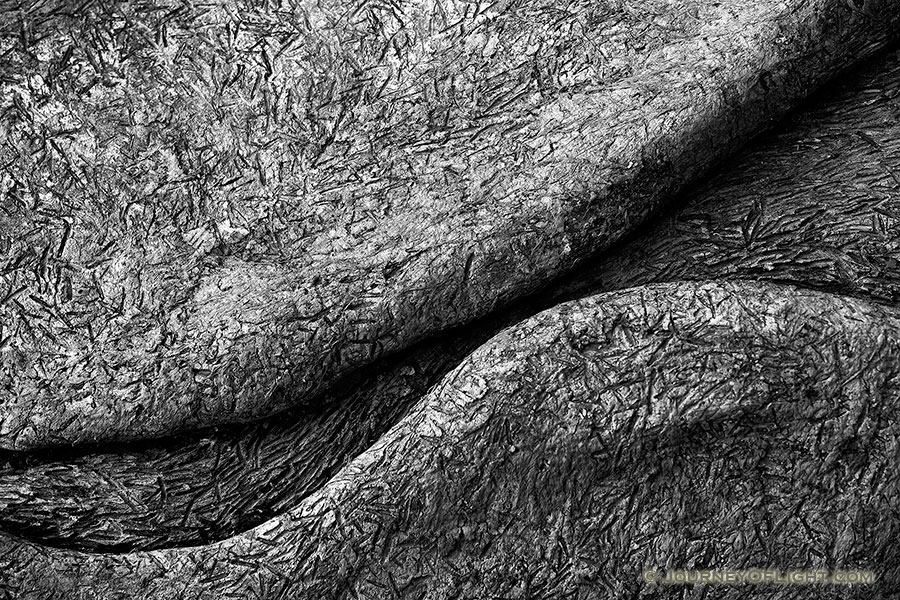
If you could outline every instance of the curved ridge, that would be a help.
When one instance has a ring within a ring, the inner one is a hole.
[[[394,427],[322,488],[289,512],[242,535],[202,547],[120,555],[92,555],[40,548],[5,536],[0,554],[7,588],[26,598],[169,598],[175,589],[185,599],[258,593],[308,598],[417,596],[427,598],[516,594],[526,568],[530,598],[582,593],[604,596],[638,593],[640,568],[673,560],[689,568],[711,555],[724,564],[803,563],[812,555],[819,566],[850,563],[879,571],[878,590],[889,590],[900,574],[895,543],[900,426],[896,404],[900,394],[900,319],[896,310],[827,294],[754,282],[686,283],[652,285],[603,294],[560,305],[510,327],[471,354]]]
[[[5,13],[13,17],[1,30],[8,55],[1,97],[17,109],[3,113],[10,138],[1,161],[9,165],[3,193],[15,200],[0,222],[6,254],[2,308],[6,351],[0,355],[0,447],[19,449],[154,437],[211,425],[256,419],[315,398],[341,375],[448,327],[464,323],[537,289],[634,228],[652,209],[840,69],[873,52],[896,35],[899,17],[891,0],[782,0],[621,4],[579,3],[563,15],[541,2],[509,2],[471,10],[469,3],[412,1],[352,9],[343,3],[297,2],[293,11],[263,11],[235,1],[185,9],[162,2],[89,4],[77,15],[56,1]],[[537,60],[540,39],[549,39],[559,62]]]
[[[579,270],[575,281],[564,281],[511,310],[377,364],[372,374],[330,390],[320,410],[278,416],[269,421],[143,448],[100,449],[78,457],[60,457],[0,468],[0,528],[38,542],[95,551],[122,551],[201,544],[243,531],[293,507],[383,433],[451,367],[496,331],[553,304],[601,291],[674,279],[763,279],[794,283],[895,305],[900,291],[887,263],[900,246],[890,215],[900,213],[895,201],[893,172],[900,164],[896,143],[900,129],[895,99],[900,95],[900,62],[895,50],[851,75],[726,163],[707,181],[687,193],[673,212],[651,223],[638,236],[613,249],[606,258]]]

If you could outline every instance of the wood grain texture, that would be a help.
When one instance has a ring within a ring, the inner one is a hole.
[[[875,587],[807,590],[804,597],[884,597],[900,583],[897,534],[900,433],[900,321],[897,310],[839,296],[762,283],[684,283],[610,292],[558,306],[511,327],[471,354],[378,442],[291,511],[237,537],[201,547],[118,555],[93,555],[35,546],[4,535],[0,555],[1,588],[18,598],[242,598],[655,597],[663,592],[639,582],[641,568],[672,564],[680,567],[786,565],[870,568],[879,574]],[[709,598],[745,598],[747,589],[726,586],[706,588]]]
[[[877,49],[897,33],[900,12],[894,0],[822,0],[578,2],[563,10],[548,0],[513,1],[490,4],[417,0],[388,4],[300,1],[258,6],[252,3],[50,2],[0,5],[2,172],[0,323],[0,446],[13,449],[151,438],[206,426],[252,420],[300,404],[310,404],[340,376],[448,327],[465,323],[538,288],[631,231],[652,209],[838,71]]]

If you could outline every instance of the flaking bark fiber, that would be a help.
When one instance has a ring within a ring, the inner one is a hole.
[[[224,539],[292,508],[392,426],[445,373],[494,332],[559,301],[617,288],[675,279],[770,279],[896,304],[900,294],[900,274],[894,261],[900,258],[900,232],[892,215],[900,215],[894,185],[900,162],[895,140],[900,139],[900,55],[893,51],[839,82],[718,169],[715,175],[677,200],[681,207],[642,228],[636,238],[615,248],[603,261],[580,268],[575,275],[513,309],[373,365],[372,371],[330,390],[323,410],[298,410],[250,425],[153,442],[147,447],[126,446],[8,455],[0,472],[0,528],[46,544],[90,550],[119,551],[192,545]]]
[[[821,0],[577,2],[562,10],[554,0],[520,0],[492,4],[414,0],[389,4],[297,1],[280,9],[236,1],[205,5],[125,2],[72,4],[58,1],[1,7],[2,115],[0,243],[2,250],[0,389],[0,446],[17,449],[156,437],[202,426],[252,420],[298,404],[311,403],[341,375],[453,325],[465,323],[541,286],[629,232],[657,205],[827,79],[878,48],[897,33],[900,12],[893,0]]]
[[[718,565],[805,565],[812,556],[830,566],[852,565],[879,573],[875,587],[815,590],[818,597],[873,597],[897,588],[900,557],[895,541],[900,452],[900,321],[895,310],[850,298],[764,283],[687,283],[646,285],[562,304],[507,329],[470,355],[384,436],[322,487],[283,515],[241,535],[205,546],[119,555],[92,555],[31,545],[7,536],[0,538],[0,566],[5,588],[19,598],[200,598],[253,597],[276,598],[621,597],[656,593],[637,578],[643,567],[673,564],[700,569],[711,559]],[[706,597],[743,597],[747,590],[710,587]]]

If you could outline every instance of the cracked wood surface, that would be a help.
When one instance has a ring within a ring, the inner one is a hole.
[[[51,545],[95,550],[116,551],[190,545],[218,540],[247,529],[290,509],[380,436],[448,370],[495,331],[556,302],[611,289],[675,279],[765,279],[790,282],[893,304],[900,298],[900,233],[895,174],[900,168],[900,53],[894,50],[851,75],[723,165],[714,176],[685,195],[682,206],[643,229],[636,238],[615,248],[607,259],[578,269],[573,281],[565,281],[497,318],[420,345],[409,353],[378,363],[371,374],[330,391],[322,411],[288,413],[256,424],[139,447],[85,449],[85,453],[7,454],[0,475],[0,528]]]
[[[0,446],[17,449],[156,437],[205,426],[255,419],[316,398],[340,376],[448,327],[468,322],[545,284],[633,229],[660,203],[844,66],[868,55],[896,35],[900,14],[893,0],[824,0],[576,2],[563,11],[548,0],[478,3],[410,1],[387,4],[297,1],[279,9],[236,1],[195,5],[148,2],[57,2],[0,5],[2,163],[0,245],[3,249],[0,334]]]
[[[880,574],[874,588],[805,590],[819,597],[883,597],[900,583],[897,531],[900,434],[900,318],[896,309],[836,295],[759,282],[681,282],[611,292],[559,305],[508,328],[470,355],[373,446],[291,511],[239,536],[206,546],[120,555],[96,555],[46,548],[3,536],[0,557],[3,589],[19,598],[242,598],[655,597],[637,578],[645,566],[768,565],[859,566]],[[746,597],[745,589],[724,586],[707,588],[708,598]]]

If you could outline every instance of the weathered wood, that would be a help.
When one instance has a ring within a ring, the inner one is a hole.
[[[896,36],[900,15],[895,0],[821,0],[578,2],[562,10],[551,0],[524,0],[490,4],[420,0],[382,4],[297,0],[279,8],[254,3],[50,2],[0,5],[2,170],[0,332],[0,446],[15,449],[160,436],[208,425],[250,420],[314,399],[339,376],[445,328],[466,322],[537,288],[633,229],[658,204],[829,77]]]
[[[722,166],[716,176],[684,197],[684,207],[652,226],[634,240],[615,249],[606,260],[579,270],[577,277],[493,319],[417,347],[412,352],[379,363],[371,376],[353,380],[329,392],[326,410],[285,414],[264,422],[141,447],[92,449],[74,457],[71,452],[7,454],[8,465],[0,471],[0,529],[52,545],[105,551],[193,545],[241,532],[293,507],[389,428],[452,366],[494,332],[562,299],[668,279],[741,278],[786,281],[895,304],[900,295],[900,278],[889,262],[900,258],[900,230],[891,214],[900,215],[893,172],[900,172],[900,110],[900,53],[892,52],[851,75]]]
[[[895,309],[829,294],[767,284],[734,282],[662,284],[603,294],[559,306],[509,328],[473,353],[386,435],[324,486],[288,513],[245,534],[208,546],[122,555],[93,555],[43,548],[4,536],[0,559],[3,588],[18,598],[266,598],[629,597],[654,591],[638,579],[643,567],[768,566],[863,567],[876,571],[880,581],[863,589],[807,589],[803,597],[883,597],[900,583],[900,551],[895,544],[900,504],[900,410],[900,319]],[[772,593],[771,588],[706,587],[710,599]]]

